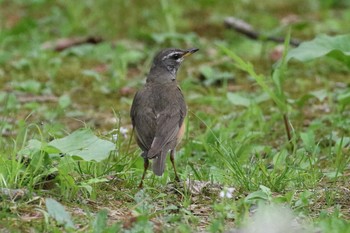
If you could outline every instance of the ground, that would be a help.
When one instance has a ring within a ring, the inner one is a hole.
[[[79,3],[72,1],[19,0],[13,1],[2,0],[0,4],[0,158],[0,231],[13,232],[230,232],[259,221],[254,216],[267,205],[275,205],[290,209],[294,220],[307,232],[350,232],[349,143],[349,106],[350,102],[348,49],[350,44],[336,36],[345,34],[350,18],[350,4],[346,1],[293,0],[288,2],[269,0],[261,2],[251,1],[166,1],[86,1]],[[174,182],[174,174],[169,160],[164,176],[158,178],[148,171],[143,190],[138,188],[143,169],[143,161],[133,137],[129,111],[134,94],[142,86],[156,51],[166,47],[192,48],[199,47],[199,51],[184,62],[177,77],[188,105],[185,135],[177,151],[176,160],[181,182]],[[307,42],[326,34],[331,36],[329,41],[307,47],[298,56],[327,47],[331,52],[307,60],[292,58],[281,63],[283,56],[296,47],[283,42],[290,32],[291,41]],[[251,30],[260,35],[254,39],[224,25],[226,17],[234,17],[252,25]],[[273,41],[271,37],[283,38],[281,42]],[[285,227],[295,227],[294,223]]]

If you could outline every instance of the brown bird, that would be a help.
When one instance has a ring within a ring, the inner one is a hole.
[[[170,159],[174,169],[175,176],[175,180],[179,181],[174,161],[176,147],[179,143],[184,132],[184,120],[187,113],[187,109],[183,94],[176,81],[177,72],[184,58],[198,51],[197,47],[185,50],[173,48],[169,48],[161,51],[155,56],[152,66],[146,80],[146,83],[142,89],[137,92],[134,98],[131,109],[130,114],[137,143],[143,152],[141,155],[144,159],[144,170],[139,187],[142,188],[144,179],[149,165],[149,159],[153,159],[153,171],[155,175],[161,176],[164,172],[167,153],[170,151]]]

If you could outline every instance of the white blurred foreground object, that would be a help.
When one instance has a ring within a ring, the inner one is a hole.
[[[300,220],[293,214],[292,210],[286,207],[278,205],[260,205],[252,217],[248,218],[245,225],[247,225],[239,230],[230,231],[233,233],[305,233],[314,232],[308,225],[304,223]]]
[[[224,188],[219,194],[220,198],[233,198],[233,193],[235,190],[235,188],[231,187],[227,188]]]

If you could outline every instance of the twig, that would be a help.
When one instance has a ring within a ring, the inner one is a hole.
[[[89,37],[80,37],[66,38],[62,38],[55,41],[49,41],[42,44],[42,48],[45,49],[49,49],[54,50],[59,52],[71,47],[76,46],[87,43],[92,44],[97,44],[103,41],[101,37],[91,36]]]
[[[33,102],[37,102],[41,103],[46,102],[56,102],[58,101],[58,97],[51,95],[44,95],[40,96],[34,95],[18,95],[17,98],[18,101],[23,104],[24,103]]]
[[[228,28],[232,29],[250,38],[256,40],[260,40],[258,39],[273,41],[278,43],[282,43],[284,42],[284,38],[283,37],[265,36],[261,33],[255,30],[251,25],[244,21],[240,19],[233,17],[227,17],[224,21],[224,25]],[[302,42],[296,39],[290,39],[290,45],[295,46],[297,46]]]
[[[285,127],[288,140],[288,141],[291,145],[293,150],[293,145],[292,141],[291,130],[287,114],[285,113],[284,112],[283,117]]]

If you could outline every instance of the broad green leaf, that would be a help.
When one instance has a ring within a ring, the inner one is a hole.
[[[231,92],[227,93],[227,97],[230,102],[235,105],[244,106],[246,107],[250,105],[251,103],[251,99],[248,98],[241,95],[242,94],[234,93],[229,93]]]
[[[88,193],[90,195],[91,195],[93,190],[92,186],[85,183],[83,183],[79,185],[79,188],[81,188],[85,189]]]
[[[69,96],[67,95],[63,95],[59,98],[59,102],[58,102],[60,107],[64,109],[65,108],[66,108],[71,105],[71,100]]]
[[[294,207],[295,209],[302,208],[303,208],[312,204],[313,204],[313,200],[312,196],[314,195],[311,191],[307,190],[305,191],[304,191],[300,194],[299,199],[295,202]]]
[[[328,95],[327,90],[323,89],[319,89],[321,90],[311,91],[310,94],[315,97],[320,101],[321,101],[321,102],[325,100]]]
[[[45,201],[47,210],[50,216],[54,218],[57,222],[59,224],[64,224],[66,228],[67,227],[71,228],[75,228],[70,215],[64,208],[60,203],[55,200],[50,198],[46,198]]]
[[[343,175],[341,172],[335,171],[332,171],[328,172],[324,172],[323,174],[327,177],[331,179],[333,179],[339,177]]]
[[[264,193],[268,196],[270,196],[272,194],[271,189],[263,185],[259,185],[259,187],[263,193]]]
[[[288,151],[284,149],[277,153],[273,156],[273,162],[274,168],[279,169],[283,169],[286,165],[286,163],[288,155]]]
[[[350,104],[350,89],[346,91],[338,96],[337,99],[340,104],[345,106],[346,105]]]
[[[234,79],[234,75],[228,72],[222,72],[209,66],[204,66],[200,67],[200,72],[204,77],[205,78],[204,83],[207,86],[214,84],[219,81],[229,80],[233,80]]]
[[[91,54],[95,46],[90,44],[85,44],[78,46],[74,46],[70,48],[64,50],[61,54],[64,56],[69,56],[74,55],[72,56],[82,57],[88,55],[86,54]]]
[[[94,78],[96,81],[101,81],[102,79],[100,73],[96,72],[98,71],[90,70],[83,70],[82,73],[83,75]]]
[[[29,60],[25,58],[22,58],[17,61],[13,61],[12,64],[12,65],[15,69],[20,70],[25,69],[30,67],[30,65],[31,65]],[[24,83],[28,83],[32,85],[34,83],[38,83],[37,81],[33,80],[29,80],[27,81],[22,82]],[[29,84],[24,84],[24,86],[26,86]]]
[[[344,63],[350,67],[350,33],[345,35],[332,36],[324,35],[320,35],[311,41],[308,41],[301,44],[298,47],[291,50],[289,52],[286,59],[288,61],[293,58],[300,61],[308,61],[316,59],[324,56],[328,56],[336,59]]]
[[[61,152],[56,148],[41,142],[35,139],[31,139],[30,141],[29,139],[27,146],[18,152],[19,155],[28,156],[30,156],[38,152],[39,151],[44,151],[50,155],[54,154],[58,154]]]
[[[130,47],[130,45],[122,44],[118,44],[115,49],[118,56],[116,57],[118,61],[123,63],[124,64],[135,64],[144,58],[144,53],[140,51]]]
[[[267,187],[263,185],[261,185],[259,186],[260,190],[251,193],[245,198],[245,202],[248,203],[256,203],[258,201],[270,201],[272,198],[272,194],[270,188]]]
[[[107,224],[108,217],[108,213],[106,209],[103,209],[97,213],[96,217],[93,223],[93,233],[101,233],[105,232],[105,231]]]
[[[15,81],[13,85],[14,85],[16,89],[22,90],[26,92],[36,94],[40,93],[41,87],[42,89],[42,84],[40,82],[33,80],[25,80],[27,81],[16,82]]]
[[[309,131],[305,132],[301,132],[300,134],[300,138],[301,138],[304,145],[306,149],[312,152],[316,144],[315,140],[315,136],[313,131]]]
[[[229,92],[228,94],[227,92],[227,97],[230,102],[235,105],[248,107],[249,106],[253,104],[257,104],[265,101],[269,99],[269,97],[267,93],[264,93],[258,96],[254,97],[244,96],[240,93],[235,93]]]
[[[325,89],[321,89],[319,90],[313,91],[307,92],[307,93],[303,95],[299,98],[295,100],[294,101],[298,106],[303,106],[308,103],[307,102],[308,100],[315,97],[318,101],[322,102],[327,98],[329,94],[327,90]],[[293,100],[290,99],[290,101],[293,101]]]
[[[92,178],[88,180],[85,182],[88,184],[105,183],[108,182],[108,179],[104,178]]]
[[[20,155],[27,155],[35,152],[41,150],[42,144],[41,142],[35,139],[32,139],[28,141],[28,145],[19,152]]]
[[[51,141],[51,142],[47,144],[56,148],[66,155],[79,157],[84,160],[89,161],[93,160],[98,161],[104,160],[108,157],[110,153],[116,146],[111,142],[106,140],[103,140],[94,135],[89,129],[80,129],[67,136],[63,138]]]

